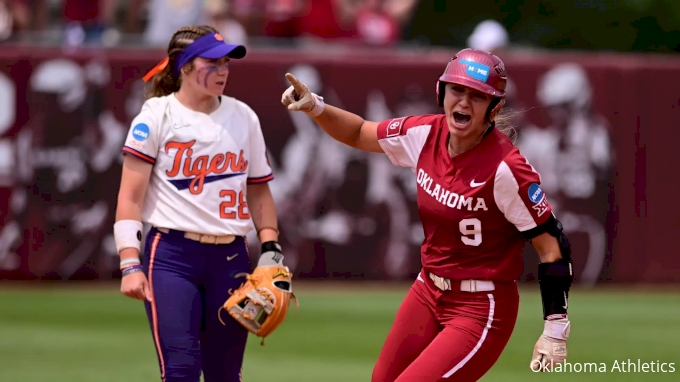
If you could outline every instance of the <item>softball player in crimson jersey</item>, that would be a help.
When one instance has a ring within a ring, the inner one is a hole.
[[[243,58],[246,53],[244,46],[227,45],[212,27],[184,27],[172,35],[167,57],[146,76],[144,80],[151,80],[151,92],[141,111],[133,120],[123,151],[125,155],[114,232],[121,260],[122,277],[121,290],[126,296],[144,300],[159,363],[162,382],[199,382],[202,371],[205,382],[240,381],[242,363],[248,331],[231,317],[218,318],[218,312],[230,295],[245,280],[234,276],[252,271],[245,238],[254,223],[262,243],[262,253],[258,265],[281,264],[282,258],[278,244],[277,218],[273,200],[267,184],[274,177],[266,156],[265,143],[257,116],[247,105],[231,97],[222,95],[229,75],[229,60]],[[139,258],[142,222],[150,224],[141,264]]]
[[[421,249],[422,270],[399,309],[373,372],[372,381],[477,381],[496,363],[512,334],[518,313],[519,297],[516,281],[522,273],[522,251],[526,239],[530,240],[540,256],[539,275],[543,304],[544,330],[535,346],[530,366],[543,371],[566,359],[566,342],[570,326],[567,314],[567,299],[572,280],[570,246],[540,186],[540,176],[520,153],[506,133],[513,128],[500,112],[504,104],[507,77],[503,62],[489,52],[467,49],[456,53],[437,83],[437,100],[445,114],[401,117],[377,123],[331,106],[290,75],[286,75],[292,86],[283,93],[282,102],[288,109],[304,111],[333,138],[357,149],[386,154],[394,165],[412,169],[417,175],[418,192],[417,201],[425,236]]]

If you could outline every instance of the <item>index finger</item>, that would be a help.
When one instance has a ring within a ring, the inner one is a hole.
[[[304,85],[295,78],[295,76],[290,73],[286,73],[285,76],[286,78],[289,82],[294,88],[300,95],[300,91],[304,90]]]

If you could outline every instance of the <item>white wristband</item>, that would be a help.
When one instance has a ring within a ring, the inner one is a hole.
[[[139,258],[129,258],[131,259],[127,259],[120,262],[120,266],[121,268],[129,264],[138,265],[136,264],[141,264],[141,262]]]
[[[324,98],[313,93],[311,93],[311,95],[315,100],[315,105],[311,111],[310,111],[306,113],[310,116],[316,117],[320,115],[323,111],[325,107]]]
[[[557,320],[552,321],[548,320],[545,321],[544,330],[543,334],[547,336],[552,338],[564,340],[568,339],[570,332],[570,321],[567,319],[561,319]]]
[[[117,251],[119,254],[123,249],[130,248],[134,248],[140,251],[143,225],[140,221],[132,220],[119,220],[114,225],[114,235]]]

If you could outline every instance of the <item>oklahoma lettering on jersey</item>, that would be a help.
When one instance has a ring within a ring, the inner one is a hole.
[[[455,280],[472,279],[502,281],[515,281],[522,275],[522,256],[525,240],[521,233],[545,222],[552,212],[549,202],[540,187],[540,176],[505,135],[495,129],[490,131],[476,147],[451,159],[447,149],[449,133],[444,114],[406,117],[381,122],[378,127],[379,143],[394,165],[411,168],[416,174],[418,189],[417,202],[425,236],[421,249],[421,261],[425,271]]]
[[[448,190],[436,183],[432,188],[433,180],[423,169],[418,169],[417,176],[417,183],[428,194],[442,204],[450,208],[463,209],[467,209],[467,211],[488,210],[484,198],[475,198],[475,205],[472,209],[473,197],[467,197]]]
[[[247,205],[246,191],[248,184],[266,183],[274,178],[266,154],[266,148],[258,118],[251,108],[234,98],[222,96],[220,107],[209,115],[193,111],[183,106],[174,95],[147,100],[138,116],[133,121],[122,151],[154,165],[142,212],[142,220],[152,226],[213,235],[246,235],[253,227]]]

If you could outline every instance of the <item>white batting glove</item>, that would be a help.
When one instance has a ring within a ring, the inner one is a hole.
[[[291,74],[288,73],[285,76],[287,80],[291,83],[290,87],[284,91],[281,101],[284,106],[287,106],[288,110],[293,111],[301,111],[310,116],[315,117],[319,115],[323,112],[325,104],[323,98],[311,92],[307,86],[298,80]]]
[[[539,372],[544,372],[550,370],[567,359],[567,342],[570,332],[570,321],[566,318],[553,320],[546,320],[543,333],[539,338],[534,348],[531,364],[531,370]]]

